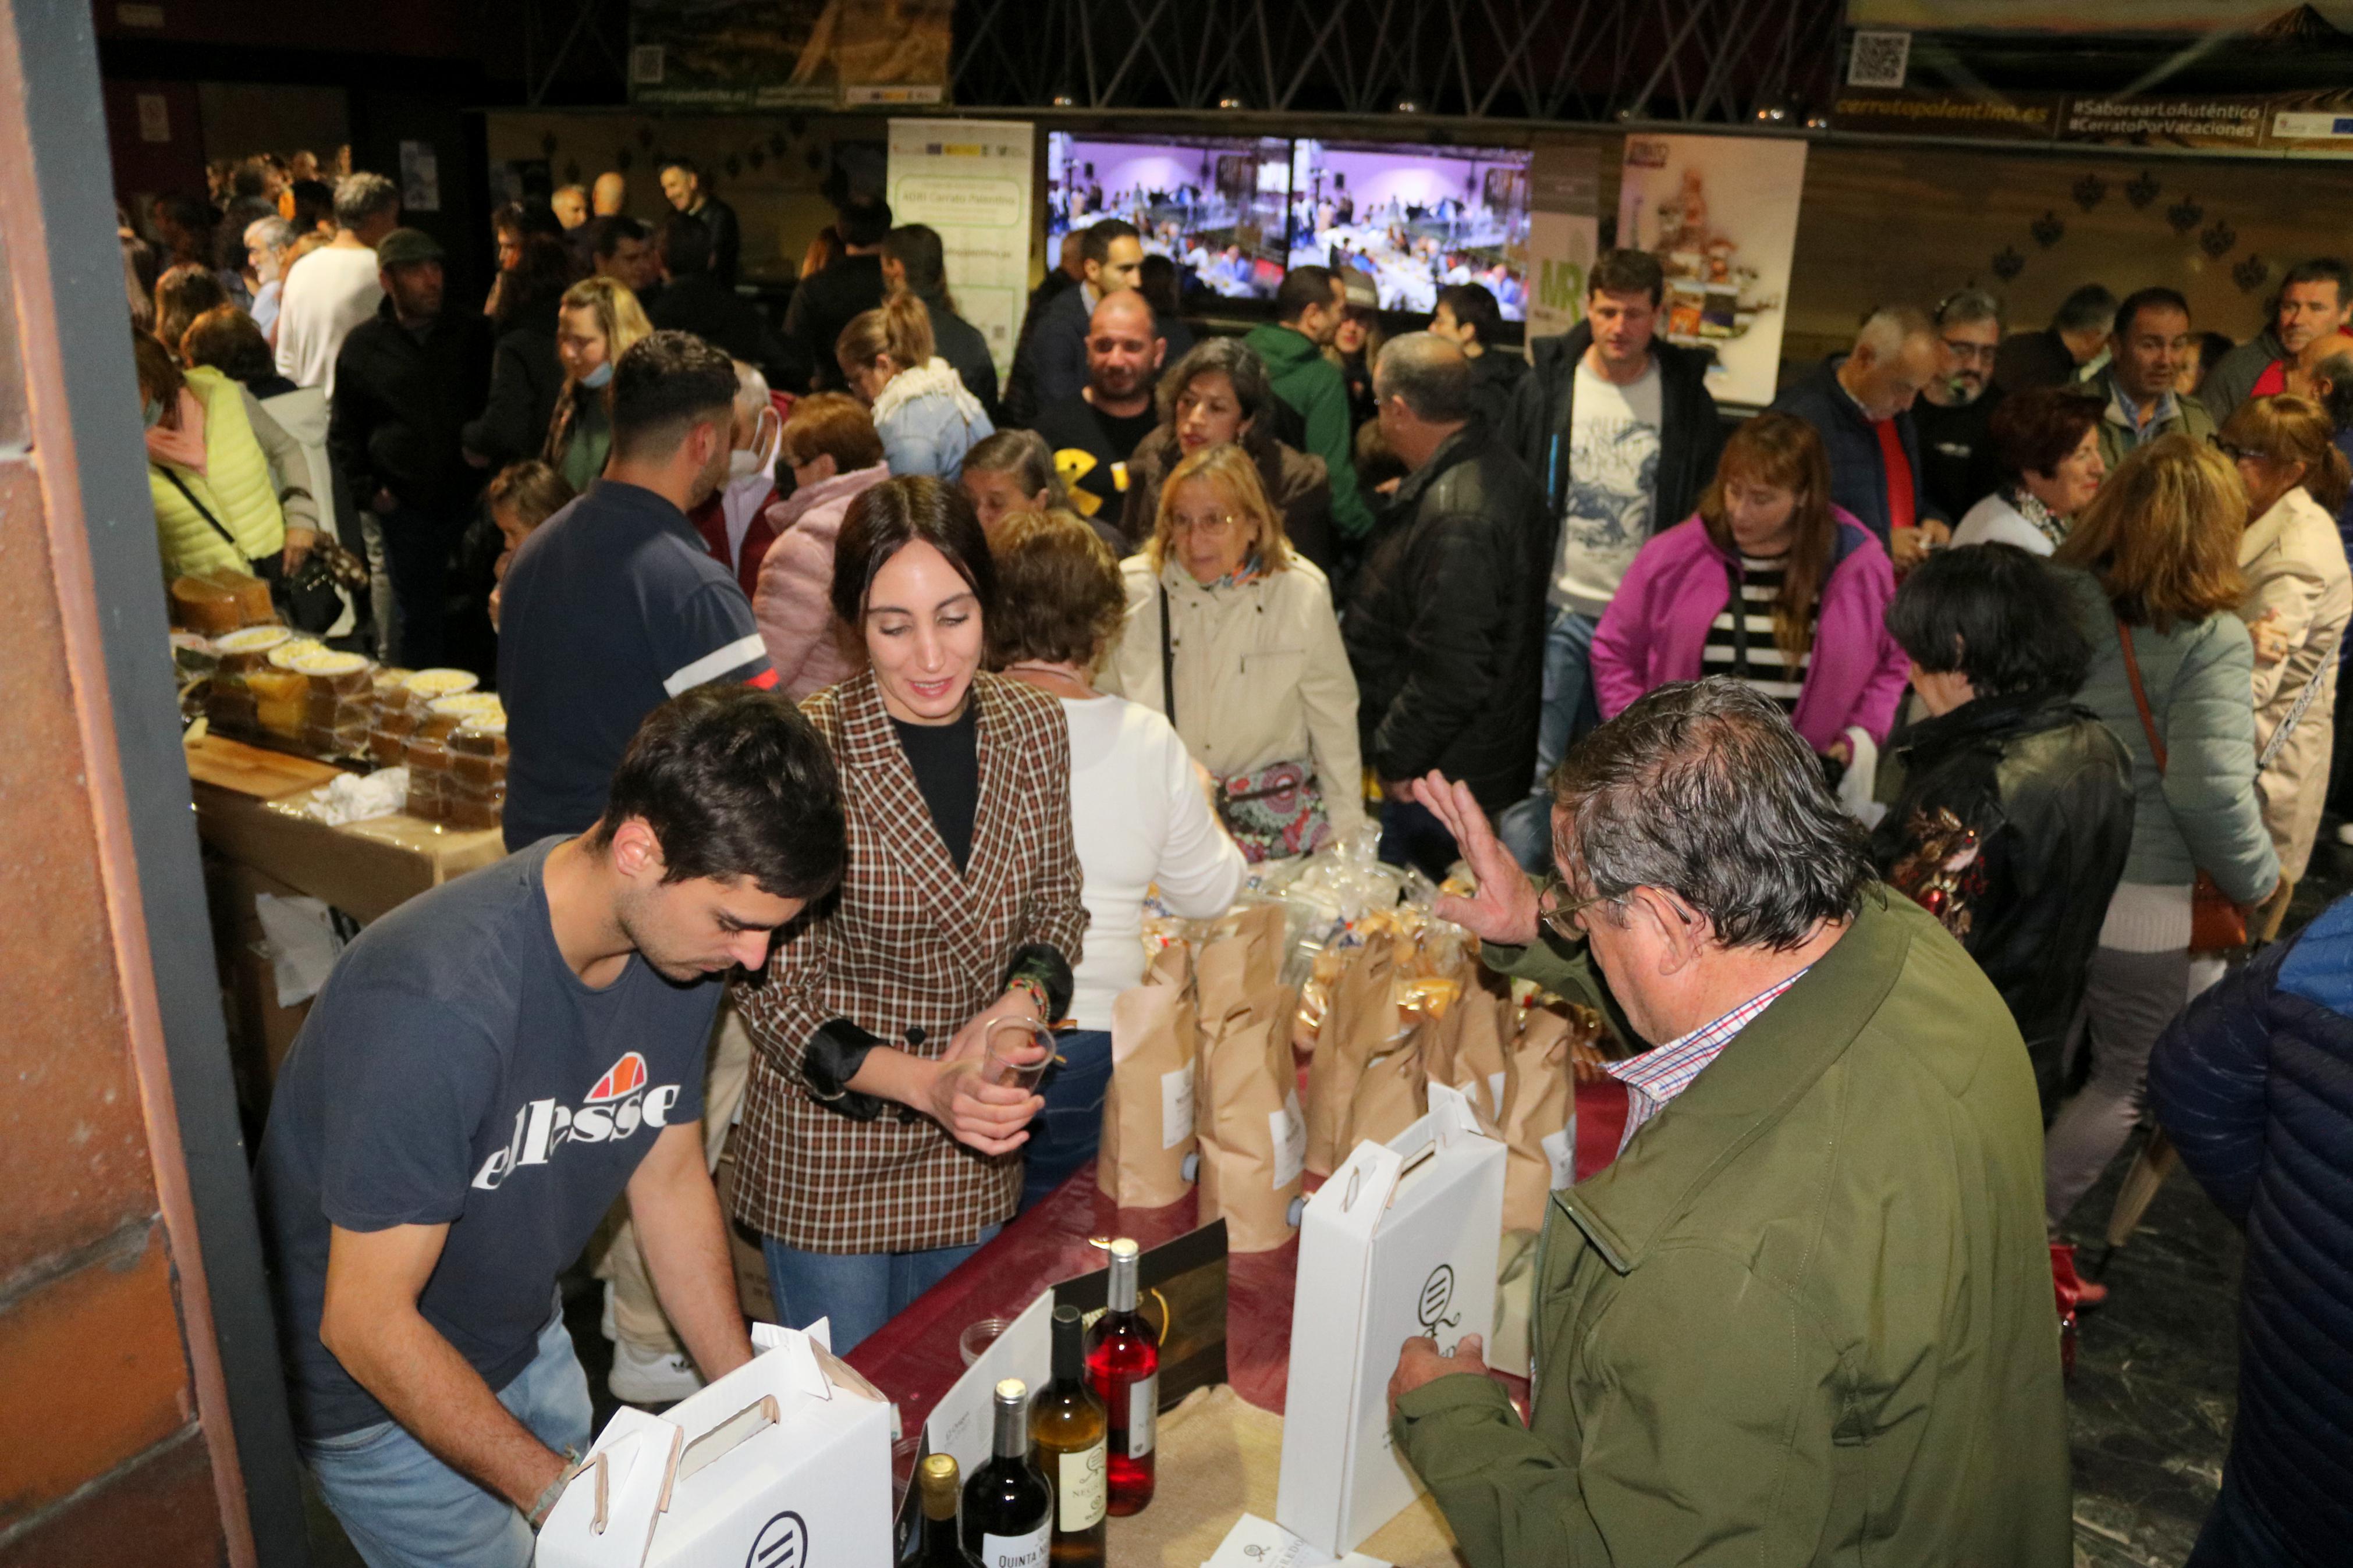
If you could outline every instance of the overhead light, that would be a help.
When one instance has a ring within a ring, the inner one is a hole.
[[[1071,109],[1079,106],[1075,94],[1067,85],[1057,89],[1049,99],[1050,106],[1059,109]]]
[[[1419,114],[1425,111],[1424,104],[1418,99],[1411,96],[1407,96],[1398,100],[1394,106],[1394,112],[1400,114]]]
[[[1229,89],[1217,100],[1217,109],[1226,112],[1240,112],[1248,110],[1249,105],[1245,98],[1237,90]]]

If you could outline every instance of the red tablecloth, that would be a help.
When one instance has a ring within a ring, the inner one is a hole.
[[[1147,1250],[1195,1227],[1195,1198],[1155,1210],[1118,1209],[1099,1191],[1091,1162],[1047,1199],[1010,1223],[996,1238],[849,1354],[848,1361],[899,1405],[905,1429],[913,1433],[965,1369],[958,1342],[965,1326],[987,1316],[1010,1319],[1050,1286],[1104,1267],[1104,1254],[1089,1244],[1092,1237],[1127,1236]],[[1229,1265],[1228,1377],[1239,1394],[1252,1405],[1279,1414],[1284,1406],[1298,1245],[1295,1239],[1272,1252],[1232,1255]],[[1614,1159],[1626,1115],[1625,1089],[1615,1079],[1577,1087],[1576,1174],[1581,1181]]]

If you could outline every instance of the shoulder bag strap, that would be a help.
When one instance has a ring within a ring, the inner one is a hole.
[[[2154,723],[2151,709],[2145,691],[2130,628],[2119,616],[2116,623],[2126,673],[2142,725],[2160,775],[2164,774],[2167,765],[2167,752]]]
[[[239,559],[246,559],[241,544],[231,532],[193,492],[176,472],[168,466],[156,463],[157,468],[199,513],[229,544]]]
[[[2300,722],[2316,696],[2337,655],[2337,647],[2333,644],[2327,656],[2318,663],[2313,675],[2258,757],[2257,770],[2258,775],[2269,767]]]
[[[1174,668],[1172,634],[1169,616],[1170,599],[1164,583],[1158,586],[1158,605],[1160,615],[1160,642],[1161,662],[1164,685],[1164,712],[1171,726],[1175,726]]]

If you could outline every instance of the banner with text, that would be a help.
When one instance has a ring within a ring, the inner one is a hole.
[[[893,120],[890,124],[887,195],[895,223],[926,223],[941,235],[950,288],[961,315],[984,333],[1001,376],[1008,372],[1027,293],[1032,228],[1033,128],[1029,123],[990,121]]]
[[[1583,317],[1588,275],[1599,247],[1598,152],[1592,143],[1539,143],[1533,151],[1530,171],[1530,221],[1525,250],[1527,289],[1525,337],[1530,344],[1539,337],[1566,333]]]

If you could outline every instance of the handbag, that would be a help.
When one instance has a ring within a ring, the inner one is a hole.
[[[301,565],[290,575],[283,571],[281,555],[275,553],[247,559],[249,571],[270,584],[271,600],[289,626],[314,636],[329,635],[356,612],[352,595],[370,583],[367,565],[330,535],[321,531]],[[242,558],[242,549],[236,538],[169,466],[156,465],[180,493]]]
[[[2228,898],[2207,872],[2199,870],[2193,889],[2190,952],[2201,954],[2226,952],[2244,947],[2248,940],[2247,908]],[[2141,722],[2161,778],[2167,768],[2167,752],[2158,733],[2138,667],[2130,627],[2119,617],[2116,622],[2126,668]],[[2275,753],[2276,744],[2266,751],[2263,762]]]
[[[1250,863],[1311,852],[1331,840],[1331,827],[1321,788],[1310,763],[1284,760],[1216,783],[1216,810],[1221,823]],[[1159,587],[1160,638],[1165,715],[1175,727],[1173,642],[1167,590]]]

